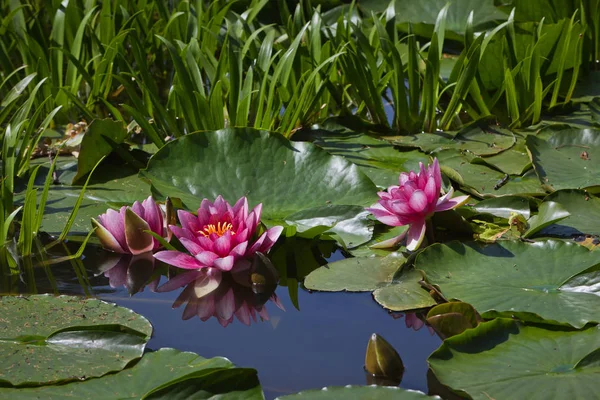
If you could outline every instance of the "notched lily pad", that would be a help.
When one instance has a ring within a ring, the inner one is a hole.
[[[597,383],[600,378],[600,330],[594,326],[580,331],[548,330],[537,327],[521,325],[513,320],[498,318],[445,340],[439,349],[428,358],[429,365],[441,383],[451,388],[457,393],[470,398],[483,400],[496,399],[531,399],[538,400],[553,398],[596,398],[600,396],[600,387]]]
[[[108,372],[119,371],[131,361],[141,356],[153,330],[148,320],[128,309],[98,300],[64,296],[37,295],[26,297],[1,297],[0,302],[3,312],[0,322],[0,355],[4,366],[0,372],[0,381],[10,385],[21,386],[43,385],[102,376]]]
[[[424,278],[419,271],[413,270],[408,271],[403,271],[401,275],[395,278],[393,283],[387,286],[375,290],[373,294],[375,300],[381,305],[387,309],[394,311],[402,311],[420,309],[430,307],[437,303],[431,296],[428,291],[421,286],[419,282]]]
[[[471,304],[485,318],[492,318],[498,316],[511,316],[530,321],[565,324],[580,328],[591,322],[595,323],[600,322],[600,297],[595,294],[595,289],[592,285],[586,290],[582,289],[577,292],[567,290],[569,283],[575,276],[600,263],[600,253],[592,252],[577,244],[553,240],[527,243],[519,241],[505,241],[486,246],[475,243],[464,243],[454,242],[430,246],[417,257],[415,268],[422,270],[430,283],[438,285],[446,299],[457,299]]]

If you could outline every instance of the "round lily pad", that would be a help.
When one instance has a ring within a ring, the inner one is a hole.
[[[319,218],[323,217],[321,207],[328,205],[355,205],[366,206],[375,202],[377,188],[356,166],[342,157],[333,156],[312,143],[287,141],[282,135],[246,128],[189,134],[165,145],[151,159],[147,169],[140,172],[140,176],[151,183],[153,192],[160,198],[167,196],[179,197],[188,208],[195,210],[203,198],[215,199],[219,194],[231,203],[246,195],[252,204],[263,203],[263,217],[268,220],[280,220],[301,210],[316,208]]]
[[[417,257],[415,268],[422,270],[430,283],[438,285],[446,298],[460,300],[471,304],[485,318],[491,318],[499,315],[514,316],[521,319],[566,324],[579,328],[591,322],[600,322],[600,296],[595,295],[595,286],[582,287],[576,292],[569,289],[571,280],[577,275],[600,263],[600,252],[592,252],[580,245],[554,240],[548,240],[532,243],[505,241],[485,246],[477,243],[464,243],[455,242],[430,246]]]
[[[600,351],[600,331],[596,326],[580,331],[549,330],[531,326],[524,326],[510,319],[496,319],[445,340],[439,349],[434,352],[428,359],[431,368],[440,382],[462,395],[474,399],[534,399],[593,398],[600,398]]]
[[[123,369],[128,363],[142,355],[147,341],[151,338],[152,327],[148,320],[128,309],[95,299],[85,299],[68,296],[35,295],[27,297],[14,297],[8,296],[0,298],[0,305],[3,311],[0,321],[0,355],[4,366],[0,371],[0,383],[12,385],[43,385],[102,376],[107,373]]]

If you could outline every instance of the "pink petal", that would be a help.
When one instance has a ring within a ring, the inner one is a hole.
[[[274,226],[266,231],[263,235],[267,235],[259,250],[260,252],[267,253],[276,242],[283,231],[284,228],[281,226]]]
[[[197,228],[196,232],[204,228],[209,223],[211,215],[207,209],[199,208],[197,212]]]
[[[397,200],[395,201],[390,201],[386,202],[387,207],[386,208],[395,214],[405,215],[409,215],[414,214],[414,210],[413,209],[408,203],[401,200]]]
[[[444,195],[439,198],[437,202],[437,205],[442,205],[440,204],[444,203],[453,196],[454,191],[453,187],[450,187],[449,191]]]
[[[247,249],[248,243],[249,242],[246,241],[242,242],[237,245],[231,250],[230,255],[232,255],[236,258],[240,258],[244,256]]]
[[[248,326],[250,325],[251,321],[251,319],[249,307],[247,304],[243,304],[236,312],[235,310],[235,315],[238,319],[239,321]]]
[[[417,182],[417,186],[423,191],[427,183],[428,177],[428,175],[422,162],[419,163],[420,169],[420,173],[419,171]]]
[[[184,310],[182,315],[182,319],[184,320],[188,320],[197,315],[198,303],[198,299],[195,297],[191,297]]]
[[[145,219],[145,210],[141,203],[139,201],[135,201],[131,207],[131,208],[137,215],[143,219]]]
[[[221,215],[225,214],[228,210],[229,204],[225,201],[221,195],[219,195],[215,200],[214,205],[215,210],[216,208],[216,212],[210,212],[213,214]]]
[[[223,271],[229,271],[233,268],[235,259],[233,256],[229,255],[229,256],[222,258],[215,259],[213,265],[217,268]]]
[[[398,215],[393,214],[385,209],[378,203],[369,208],[365,209],[372,213],[376,219],[385,224],[389,226],[399,226],[406,225],[407,222],[399,217]]]
[[[161,261],[174,266],[185,269],[199,269],[208,266],[197,261],[194,257],[178,251],[161,251],[154,254],[155,258]]]
[[[399,185],[402,186],[407,183],[410,179],[408,174],[404,172],[402,172],[399,177]]]
[[[435,211],[438,212],[450,210],[459,207],[463,205],[469,200],[470,196],[466,195],[468,196],[460,196],[453,198],[450,199],[443,203],[438,205],[435,207]]]
[[[434,158],[434,161],[432,166],[433,172],[432,174],[434,178],[436,185],[438,195],[442,184],[441,173],[439,163],[437,159],[438,158]]]
[[[117,239],[116,239],[112,233],[96,220],[92,218],[92,224],[96,229],[95,233],[104,248],[111,251],[119,253],[127,253],[121,246]]]
[[[426,194],[421,190],[415,190],[411,196],[409,203],[410,207],[416,212],[419,212],[424,211],[428,204],[428,200]]]
[[[103,226],[107,229],[118,242],[121,248],[125,250],[127,247],[125,236],[125,226],[124,222],[125,212],[126,207],[122,207],[120,212],[110,209],[108,209],[106,213],[99,216],[100,221]]]
[[[228,255],[231,249],[231,236],[230,232],[226,232],[226,233],[219,237],[214,241],[214,250],[219,256],[223,257]]]
[[[248,202],[246,197],[241,197],[235,204],[232,209],[235,218],[241,220],[245,220],[248,214]]]
[[[438,199],[439,195],[439,191],[436,192],[436,185],[435,180],[433,177],[429,177],[426,184],[424,189],[424,193],[426,194],[428,204],[435,204]]]
[[[182,210],[178,210],[177,214],[182,228],[183,228],[195,233],[201,230],[202,226],[200,225],[197,217],[190,213]]]
[[[425,219],[423,219],[412,223],[408,231],[407,240],[407,250],[412,251],[416,250],[421,244],[425,235],[426,228],[426,224]]]
[[[144,231],[150,230],[148,223],[138,214],[131,209],[127,208],[125,211],[125,234],[128,251],[135,255],[141,254],[152,250],[154,246],[154,240],[152,236]]]
[[[219,258],[220,257],[216,254],[212,252],[208,251],[204,251],[195,255],[195,259],[200,263],[208,267],[212,267],[215,260]]]
[[[188,239],[184,237],[179,239],[181,243],[186,249],[188,252],[195,256],[197,254],[206,251],[199,244],[192,240]]]
[[[205,251],[209,251],[214,252],[214,244],[212,240],[210,238],[200,235],[195,238],[195,240]]]
[[[184,238],[184,237],[190,240],[194,240],[195,236],[192,232],[187,229],[183,229],[175,225],[169,225],[169,228],[174,235],[179,239]]]

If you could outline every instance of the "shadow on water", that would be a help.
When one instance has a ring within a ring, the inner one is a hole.
[[[287,245],[272,250],[282,286],[269,285],[271,270],[254,265],[242,274],[223,274],[217,277],[194,271],[181,274],[148,256],[120,257],[89,245],[82,259],[48,265],[31,263],[31,267],[15,276],[3,271],[0,292],[14,294],[31,292],[95,296],[129,308],[148,318],[154,327],[154,334],[147,347],[154,349],[170,347],[199,354],[205,357],[225,356],[238,365],[257,369],[264,392],[268,399],[284,394],[327,386],[355,384],[367,384],[364,368],[365,352],[369,337],[375,332],[383,336],[400,354],[406,368],[401,387],[427,392],[427,356],[440,345],[440,339],[425,328],[416,315],[389,314],[372,299],[371,293],[311,293],[301,288],[299,283],[305,275],[325,262],[343,258],[342,254],[323,242],[302,241],[296,244],[296,253]],[[281,259],[293,264],[281,267]]]

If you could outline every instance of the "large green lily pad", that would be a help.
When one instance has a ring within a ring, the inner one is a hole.
[[[109,372],[121,370],[131,361],[141,356],[153,330],[148,320],[128,309],[98,300],[64,296],[37,295],[28,297],[1,297],[0,302],[3,312],[0,321],[0,355],[4,366],[0,371],[0,381],[12,385],[42,385],[101,376]]]
[[[227,396],[232,398],[255,399],[264,399],[255,369],[235,368],[227,359],[218,357],[207,359],[192,353],[169,349],[161,349],[156,352],[145,354],[136,365],[121,372],[96,379],[62,385],[20,389],[0,388],[0,397],[18,400],[41,399],[55,400],[68,398],[102,400],[125,399],[206,399]]]
[[[531,243],[507,241],[486,246],[475,243],[466,243],[452,242],[448,244],[434,245],[426,249],[417,257],[415,268],[422,270],[430,283],[437,284],[446,298],[459,300],[472,304],[484,318],[491,318],[499,315],[514,316],[525,320],[542,321],[567,324],[579,328],[590,322],[600,322],[600,297],[596,295],[592,285],[587,291],[582,289],[577,292],[561,289],[576,275],[600,263],[600,252],[592,252],[576,244],[553,240]]]
[[[180,197],[186,206],[195,211],[203,198],[215,199],[219,194],[231,203],[243,196],[247,196],[251,204],[263,203],[263,217],[268,220],[281,220],[298,211],[329,205],[371,205],[377,198],[375,185],[353,164],[341,157],[332,156],[322,149],[310,143],[291,142],[280,135],[252,129],[226,129],[218,131],[190,134],[169,143],[159,150],[151,159],[147,169],[140,172],[140,176],[152,184],[152,191],[161,198],[167,196]]]
[[[564,129],[556,131],[551,127],[540,133],[541,138],[532,135],[527,137],[526,141],[536,171],[542,183],[549,186],[554,190],[565,189],[575,189],[586,188],[600,185],[600,131],[593,129]],[[547,140],[541,139],[546,136]]]
[[[571,214],[566,218],[558,222],[543,229],[540,234],[568,237],[574,235],[589,234],[600,235],[600,198],[580,190],[561,190],[553,193],[544,200],[546,202],[553,202],[559,205],[562,209]]]
[[[527,399],[598,398],[600,394],[598,382],[600,377],[600,331],[596,326],[580,331],[548,330],[531,326],[524,326],[509,319],[496,319],[481,324],[477,327],[445,340],[439,349],[434,352],[428,359],[431,368],[440,382],[460,394],[469,396],[474,399]]]
[[[308,289],[323,291],[343,291],[343,290],[356,292],[363,291],[371,291],[388,284],[392,281],[394,274],[403,264],[407,260],[401,255],[391,255],[386,257],[370,257],[350,258],[330,263],[315,270],[306,277],[304,284]]]
[[[279,397],[276,399],[287,400],[299,400],[303,399],[312,400],[330,400],[337,399],[360,400],[366,399],[373,400],[401,400],[440,399],[436,396],[432,397],[428,396],[421,392],[413,390],[408,390],[397,387],[375,386],[349,386],[340,387],[328,387],[318,390],[310,390],[301,392],[296,394]]]

